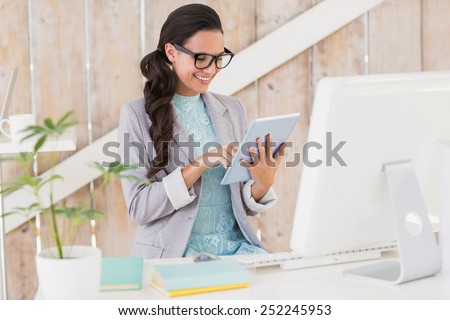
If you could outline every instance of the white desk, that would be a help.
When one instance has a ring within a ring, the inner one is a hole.
[[[149,284],[151,279],[152,267],[154,263],[186,262],[188,258],[184,259],[144,260],[142,289],[137,291],[117,291],[103,292],[99,293],[99,299],[117,299],[121,300],[132,299],[140,300],[153,299],[200,299],[204,300],[213,299],[246,299],[250,300],[257,299],[279,299],[286,300],[309,299],[318,299],[322,300],[331,299],[450,299],[450,277],[434,276],[396,286],[382,285],[376,285],[354,279],[343,277],[342,271],[349,268],[363,265],[374,262],[369,261],[328,266],[284,271],[279,269],[275,271],[263,270],[252,271],[250,277],[250,287],[243,289],[238,289],[185,296],[177,298],[169,298],[153,289]]]

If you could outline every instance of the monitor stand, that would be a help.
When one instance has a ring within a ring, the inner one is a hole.
[[[361,278],[381,283],[392,284],[397,284],[433,275],[439,272],[441,268],[441,254],[436,242],[427,214],[425,205],[414,170],[411,160],[399,163],[385,164],[384,169],[391,198],[394,210],[397,234],[399,255],[399,261],[386,261],[366,266],[350,269],[343,272],[345,276]],[[416,224],[417,228],[413,229],[407,220],[416,220]]]

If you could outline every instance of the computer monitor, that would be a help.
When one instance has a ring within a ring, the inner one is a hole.
[[[315,256],[358,249],[375,247],[398,241],[398,223],[395,218],[395,202],[391,191],[401,187],[389,185],[385,165],[409,161],[414,170],[429,216],[440,216],[439,181],[440,139],[450,139],[450,72],[423,72],[421,73],[356,76],[352,77],[326,78],[319,82],[315,95],[307,143],[304,152],[304,161],[291,237],[291,248],[305,256]],[[407,193],[394,198],[403,197],[400,201],[407,205],[410,199]],[[413,220],[418,217],[409,213],[408,219]]]

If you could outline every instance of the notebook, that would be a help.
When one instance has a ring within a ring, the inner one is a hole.
[[[249,285],[249,276],[248,271],[233,259],[226,259],[222,260],[217,260],[202,262],[196,262],[185,264],[169,264],[153,265],[152,285],[167,295],[172,296],[197,293],[245,287]]]
[[[161,288],[155,283],[152,281],[151,283],[153,287],[163,294],[170,297],[175,297],[187,295],[205,293],[209,292],[227,290],[240,288],[244,288],[249,286],[249,283],[236,284],[220,286],[216,286],[197,288],[174,290],[166,291]]]
[[[137,290],[141,289],[141,285],[143,261],[143,257],[103,257],[102,262],[101,282],[100,289],[101,291],[122,290]]]

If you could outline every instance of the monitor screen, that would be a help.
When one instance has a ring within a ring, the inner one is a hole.
[[[310,124],[308,142],[305,146],[303,166],[291,238],[291,248],[307,257],[377,246],[396,241],[396,234],[394,214],[383,166],[387,163],[406,161],[412,162],[428,213],[432,217],[438,216],[440,211],[439,186],[439,162],[440,139],[450,139],[450,72],[423,72],[419,73],[378,75],[332,78],[325,78],[317,85]]]

